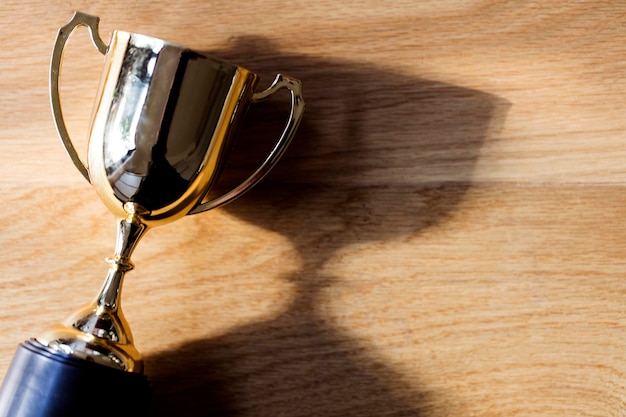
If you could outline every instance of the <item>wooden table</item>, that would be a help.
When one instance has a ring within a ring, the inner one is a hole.
[[[7,0],[0,9],[0,171],[2,270],[0,277],[0,376],[5,373],[16,346],[94,297],[108,268],[102,259],[113,251],[115,221],[63,152],[55,132],[48,104],[48,65],[55,34],[76,9],[100,16],[103,35],[119,28],[155,36],[214,54],[260,73],[266,86],[277,71],[302,79],[308,112],[292,147],[278,167],[257,189],[228,207],[151,230],[133,257],[137,266],[125,283],[123,306],[155,390],[153,416],[436,416],[626,416],[625,242],[626,222],[626,3],[619,1],[333,1],[158,1],[56,2]],[[71,39],[65,59],[62,101],[71,133],[82,153],[102,60],[82,29]],[[253,108],[223,183],[224,187],[242,177],[277,136],[285,114],[284,98]]]

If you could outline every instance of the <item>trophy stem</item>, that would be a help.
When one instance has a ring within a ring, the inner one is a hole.
[[[123,280],[126,272],[131,270],[135,267],[130,258],[137,244],[147,230],[147,226],[140,222],[127,219],[122,219],[118,223],[116,248],[114,256],[106,259],[110,265],[108,273],[101,291],[96,300],[97,305],[108,309],[114,311],[118,309],[120,304]]]

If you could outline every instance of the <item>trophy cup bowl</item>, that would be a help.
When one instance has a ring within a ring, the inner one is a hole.
[[[148,36],[115,30],[108,45],[99,37],[97,17],[77,12],[69,22],[59,30],[52,55],[50,75],[50,92],[53,115],[59,136],[73,163],[94,188],[98,196],[118,220],[117,237],[114,255],[108,259],[109,269],[103,285],[95,300],[30,340],[20,344],[0,390],[0,416],[41,417],[83,415],[76,410],[88,408],[89,415],[121,415],[143,415],[149,396],[149,385],[143,373],[143,360],[133,343],[132,333],[121,309],[121,290],[125,273],[132,269],[131,255],[139,241],[150,228],[221,206],[236,199],[260,181],[278,161],[291,141],[303,114],[304,108],[300,81],[279,74],[268,89],[255,93],[258,76],[251,71],[204,54]],[[59,90],[60,70],[65,43],[78,26],[87,26],[94,46],[106,57],[90,125],[87,165],[79,156],[69,136],[63,117]],[[219,197],[206,199],[229,155],[235,131],[250,104],[265,100],[281,89],[289,90],[291,105],[287,120],[278,140],[261,165],[239,185]],[[116,405],[94,406],[94,400],[113,390]]]

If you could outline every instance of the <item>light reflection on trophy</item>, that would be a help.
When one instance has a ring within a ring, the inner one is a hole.
[[[124,274],[133,268],[130,257],[139,240],[152,227],[171,222],[185,216],[216,208],[237,198],[261,180],[280,158],[294,135],[304,110],[300,81],[279,74],[267,90],[255,92],[258,76],[243,68],[152,37],[115,30],[108,47],[98,35],[98,18],[77,12],[69,23],[59,30],[52,57],[50,79],[50,92],[54,118],[59,135],[70,157],[83,176],[93,185],[100,198],[119,220],[115,255],[107,259],[110,265],[103,287],[93,302],[71,315],[62,323],[52,327],[19,346],[0,391],[0,416],[47,417],[82,415],[143,415],[147,409],[149,385],[143,374],[143,358],[134,346],[131,332],[119,305]],[[88,164],[83,164],[70,139],[63,119],[59,94],[59,83],[62,54],[67,40],[77,26],[86,26],[97,49],[106,56],[103,73],[95,104],[89,133]],[[265,100],[283,88],[290,92],[291,108],[281,136],[260,167],[239,185],[222,196],[207,201],[207,196],[227,159],[234,132],[249,104]]]

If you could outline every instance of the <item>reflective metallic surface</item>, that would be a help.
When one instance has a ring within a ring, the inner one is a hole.
[[[117,243],[114,257],[108,259],[110,268],[101,292],[92,303],[73,314],[62,323],[47,330],[37,337],[41,343],[59,351],[125,371],[141,373],[144,369],[141,356],[134,346],[130,329],[121,311],[120,296],[125,273],[133,268],[130,257],[137,243],[150,227],[171,222],[181,217],[215,208],[234,200],[260,181],[278,161],[293,137],[303,114],[304,107],[300,81],[279,74],[270,87],[258,93],[253,92],[259,77],[246,69],[152,37],[115,30],[107,47],[98,34],[98,18],[77,12],[68,24],[59,30],[52,56],[50,74],[50,92],[53,115],[59,136],[70,157],[83,176],[92,184],[102,201],[119,218]],[[77,26],[87,26],[94,45],[106,57],[90,128],[87,165],[79,156],[69,136],[63,117],[59,92],[60,71],[63,51],[69,37]],[[233,134],[248,105],[265,100],[284,88],[291,93],[291,109],[281,135],[261,166],[239,185],[226,194],[202,203],[220,173],[232,145]]]
[[[187,214],[208,191],[219,173],[228,151],[235,127],[251,98],[257,79],[256,75],[244,69],[150,37],[117,31],[113,35],[107,56],[91,129],[89,149],[89,172],[91,180],[101,198],[114,213],[121,217],[125,216],[124,203],[131,202],[143,207],[147,212],[141,218],[147,223],[169,222]]]

